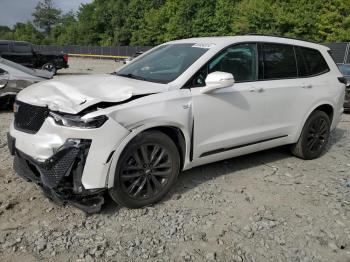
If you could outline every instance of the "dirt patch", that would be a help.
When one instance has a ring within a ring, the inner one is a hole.
[[[111,73],[115,71],[115,70],[123,65],[121,62],[115,62],[114,60],[106,59],[79,58],[74,57],[70,57],[69,60],[69,68],[67,69],[63,69],[59,70],[57,76],[55,77],[60,77],[76,75],[87,74],[92,74],[92,73],[96,74]]]

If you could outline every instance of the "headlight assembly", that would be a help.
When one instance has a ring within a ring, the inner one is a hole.
[[[88,128],[86,129],[98,128],[102,126],[108,119],[108,117],[104,115],[99,116],[92,118],[84,120],[79,116],[74,115],[60,114],[52,112],[48,114],[54,119],[55,123],[62,126],[71,127]]]

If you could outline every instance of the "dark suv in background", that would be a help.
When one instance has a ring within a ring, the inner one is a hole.
[[[346,87],[346,92],[344,104],[344,111],[346,112],[350,112],[350,64],[338,64],[338,66],[341,72],[344,76],[347,82]]]
[[[18,41],[0,40],[0,56],[6,59],[20,64],[27,67],[41,69],[49,71],[56,74],[57,70],[64,68],[68,68],[68,55],[62,53],[44,52],[40,52],[34,51],[33,45],[31,43],[22,41]]]

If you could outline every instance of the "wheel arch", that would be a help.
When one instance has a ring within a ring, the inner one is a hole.
[[[178,127],[170,126],[159,126],[148,129],[147,129],[140,133],[142,133],[148,131],[159,131],[165,134],[173,141],[177,148],[180,156],[180,167],[183,169],[186,152],[186,143],[184,135],[182,131]]]
[[[327,102],[320,102],[309,110],[307,114],[305,116],[302,123],[301,129],[303,128],[307,120],[313,112],[317,110],[325,112],[329,117],[332,126],[335,110],[335,108],[331,103]]]
[[[106,186],[109,188],[113,186],[114,182],[114,176],[117,164],[120,156],[123,151],[130,142],[132,140],[138,135],[147,131],[159,131],[167,135],[173,141],[177,148],[180,156],[180,164],[181,170],[183,170],[189,158],[190,146],[190,132],[183,127],[178,125],[177,123],[170,123],[156,123],[144,125],[131,130],[130,134],[117,146],[113,152],[113,155],[109,163],[109,168],[108,175],[106,181]]]
[[[316,111],[316,110],[325,112],[328,116],[331,123],[332,125],[334,114],[334,107],[332,105],[328,104],[323,104],[321,105],[320,105],[313,110],[310,114],[315,111]]]
[[[303,121],[301,122],[299,127],[297,130],[299,131],[295,134],[298,134],[293,138],[296,138],[292,140],[298,140],[300,136],[304,126],[307,120],[314,111],[319,110],[325,112],[330,118],[330,120],[331,124],[332,124],[334,116],[335,110],[334,106],[329,102],[320,102],[318,103],[312,107],[304,117]]]

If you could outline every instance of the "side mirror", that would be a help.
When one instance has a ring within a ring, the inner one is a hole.
[[[207,94],[212,92],[215,90],[219,89],[233,86],[235,82],[233,75],[230,73],[215,71],[217,72],[209,73],[205,81],[206,82],[206,86],[201,89],[201,93],[203,94]]]

